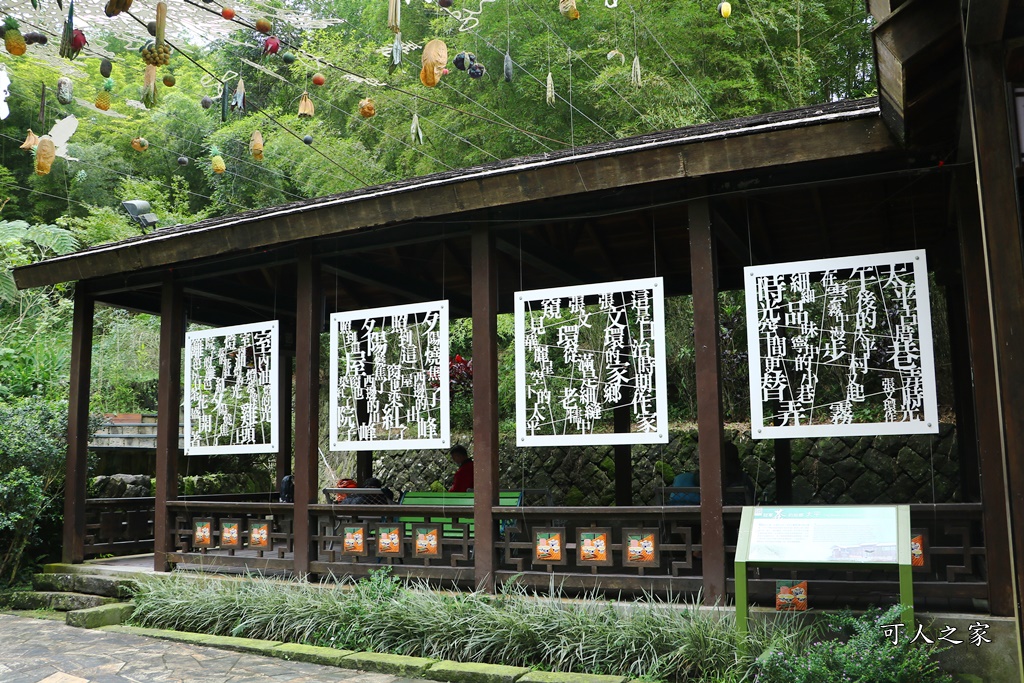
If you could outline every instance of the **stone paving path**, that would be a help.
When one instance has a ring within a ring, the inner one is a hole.
[[[361,672],[240,653],[125,634],[86,630],[67,626],[60,622],[0,614],[0,680],[4,683],[430,683],[417,679],[399,678],[391,675]]]

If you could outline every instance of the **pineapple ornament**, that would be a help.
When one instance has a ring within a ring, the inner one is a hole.
[[[4,41],[6,49],[12,56],[20,56],[25,54],[27,48],[25,39],[20,32],[20,27],[18,22],[14,17],[8,16],[4,22]]]
[[[211,167],[214,173],[218,174],[223,174],[226,170],[226,165],[224,160],[220,153],[219,148],[213,145],[210,150],[211,158]]]
[[[111,102],[111,92],[114,86],[114,82],[113,79],[108,77],[105,80],[102,88],[97,95],[95,102],[95,106],[99,109],[103,111],[109,110]]]

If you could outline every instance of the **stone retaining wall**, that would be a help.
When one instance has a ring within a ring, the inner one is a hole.
[[[960,501],[959,461],[955,427],[944,423],[937,435],[854,437],[791,440],[794,504],[840,503],[859,504],[884,503],[939,503]],[[516,448],[512,437],[502,439],[499,445],[500,488],[544,488],[552,491],[555,505],[611,505],[614,499],[614,454],[612,446]],[[656,488],[670,484],[676,472],[695,469],[697,456],[697,430],[672,432],[669,444],[632,446],[634,505],[653,504]],[[374,473],[387,485],[396,490],[428,490],[433,485],[450,486],[454,467],[444,451],[383,451],[375,453]],[[756,483],[758,501],[775,502],[774,441],[751,441],[749,430],[726,429],[726,438],[737,445],[745,471]],[[453,439],[468,445],[472,453],[471,439],[466,434]]]

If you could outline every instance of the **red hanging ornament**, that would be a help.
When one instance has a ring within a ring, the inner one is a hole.
[[[276,54],[280,51],[281,44],[280,40],[274,36],[267,38],[263,45],[263,50],[264,54]]]

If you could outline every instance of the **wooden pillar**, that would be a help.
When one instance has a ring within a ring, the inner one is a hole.
[[[373,450],[356,451],[356,481],[360,486],[368,479],[373,476]]]
[[[497,263],[494,238],[487,224],[474,224],[471,240],[473,351],[474,453],[474,559],[475,581],[478,589],[493,592],[495,584],[495,528],[492,509],[498,502],[498,419],[497,340],[496,320],[497,312]]]
[[[160,335],[156,453],[156,487],[154,525],[154,570],[167,571],[171,568],[166,556],[174,550],[174,519],[167,509],[166,503],[178,497],[179,422],[180,418],[182,354],[184,343],[184,311],[181,287],[169,272],[164,277],[161,294],[161,322]]]
[[[291,355],[282,353],[280,358],[279,369],[280,408],[279,415],[279,450],[276,457],[276,477],[277,491],[280,491],[283,478],[292,472],[292,419],[293,415],[292,406],[292,377],[293,359]]]
[[[776,504],[785,505],[792,504],[793,500],[792,491],[792,451],[790,439],[776,439],[773,444],[776,482]]]
[[[694,335],[697,396],[703,575],[703,596],[706,606],[724,602],[726,596],[723,506],[722,456],[723,432],[719,351],[719,318],[716,286],[717,263],[708,200],[702,199],[688,203],[688,209],[694,318]]]
[[[296,333],[295,390],[295,451],[294,474],[295,488],[293,529],[295,538],[294,553],[294,573],[299,576],[309,575],[310,561],[315,557],[308,506],[315,501],[318,482],[319,404],[319,367],[321,320],[320,264],[309,245],[300,251],[298,266]]]
[[[64,510],[62,559],[63,563],[81,563],[84,559],[85,513],[90,386],[91,372],[91,356],[93,333],[94,303],[83,282],[76,284],[74,299],[73,328],[70,376],[65,493]]]
[[[996,508],[991,514],[1001,514],[1008,501],[1010,517],[1008,534],[987,537],[986,543],[998,553],[1005,542],[1009,544],[1015,573],[1012,593],[994,584],[990,555],[989,585],[997,596],[990,609],[1001,614],[1013,611],[1003,601],[1010,596],[1017,610],[1019,630],[1021,589],[1024,584],[1024,544],[1020,541],[1024,528],[1024,410],[1020,410],[1024,402],[1024,357],[1020,342],[1024,333],[1024,262],[1017,196],[1014,150],[1016,146],[1009,121],[1009,105],[1003,69],[1003,52],[999,43],[966,47],[969,105],[979,208],[981,246],[991,323],[989,329],[971,333],[972,347],[991,342],[993,355],[992,374],[982,375],[983,369],[975,366],[976,387],[995,400],[993,415],[998,415],[999,448],[988,446],[980,453],[984,509]],[[981,421],[984,409],[978,404],[979,435],[989,430]],[[974,296],[968,290],[968,312],[974,318]],[[998,469],[1004,469],[1007,480],[1002,487],[997,480]],[[968,283],[977,276],[968,270]]]

